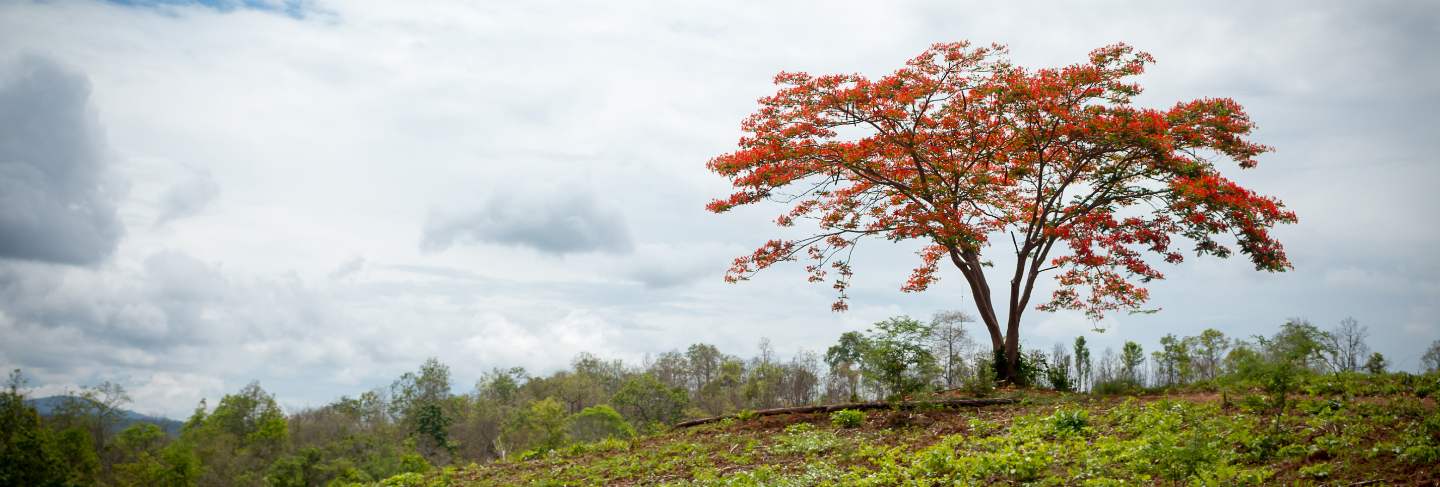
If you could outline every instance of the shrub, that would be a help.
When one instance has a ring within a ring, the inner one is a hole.
[[[1057,434],[1081,433],[1088,424],[1088,413],[1083,410],[1057,410],[1051,417],[1051,423]]]
[[[1263,396],[1248,394],[1241,398],[1240,407],[1251,412],[1262,412],[1269,408],[1269,401]]]
[[[610,438],[625,439],[635,436],[635,430],[621,415],[606,404],[588,407],[569,418],[569,433],[572,440],[583,442],[593,442]]]
[[[1364,370],[1368,373],[1374,375],[1384,374],[1388,366],[1388,362],[1382,354],[1378,352],[1374,352],[1367,360],[1364,366]]]
[[[1436,445],[1440,445],[1440,410],[1432,413],[1422,422],[1421,427],[1423,434],[1427,437],[1429,441]]]
[[[613,397],[613,403],[616,409],[637,426],[642,427],[651,422],[670,424],[681,419],[689,401],[688,393],[684,389],[667,385],[648,373],[637,375],[625,381]]]
[[[1115,378],[1097,382],[1092,386],[1091,393],[1099,395],[1126,395],[1138,392],[1141,388],[1138,382],[1123,378]]]
[[[1043,353],[1026,353],[1021,349],[1017,359],[1017,365],[1014,376],[1019,385],[1034,385],[1046,367],[1046,360]],[[992,370],[998,370],[999,366],[1004,363],[1006,357],[1003,349],[997,349],[993,351]]]
[[[841,445],[843,441],[833,433],[828,431],[817,430],[811,423],[796,423],[786,427],[784,432],[776,437],[776,444],[770,447],[771,452],[777,454],[814,454],[828,451]]]
[[[1332,465],[1328,463],[1320,463],[1301,467],[1298,472],[1301,477],[1319,480],[1324,480],[1329,478],[1332,473]]]
[[[966,376],[962,385],[963,389],[970,394],[976,397],[986,397],[993,393],[996,386],[996,381],[992,361],[981,359],[977,359],[973,374]]]
[[[897,317],[875,323],[863,342],[859,351],[861,371],[865,378],[875,384],[883,386],[887,399],[900,400],[926,390],[940,371],[937,362],[926,341],[932,332],[931,326],[907,317]]]
[[[406,453],[400,457],[400,463],[402,472],[409,473],[422,474],[429,471],[431,467],[430,463],[421,455],[413,453]]]
[[[1046,367],[1045,372],[1046,381],[1054,390],[1062,392],[1069,392],[1073,390],[1072,378],[1070,376],[1070,369],[1068,364],[1061,365],[1057,364]]]
[[[424,475],[416,472],[407,472],[390,477],[381,481],[379,485],[383,487],[419,487],[424,485],[425,479]]]
[[[1432,373],[1419,377],[1419,384],[1413,387],[1415,395],[1420,398],[1424,398],[1433,395],[1440,391],[1440,374]]]
[[[573,457],[589,453],[600,452],[608,452],[625,451],[629,449],[630,443],[626,440],[610,438],[600,440],[588,443],[577,443],[569,446],[563,452],[565,456]]]
[[[843,428],[854,428],[863,425],[866,419],[866,413],[862,411],[846,409],[835,412],[830,415],[830,420],[833,425]]]
[[[508,448],[514,450],[531,450],[546,451],[564,446],[567,442],[567,428],[564,407],[555,398],[547,398],[544,400],[532,402],[528,407],[520,408],[502,425],[499,440]]]

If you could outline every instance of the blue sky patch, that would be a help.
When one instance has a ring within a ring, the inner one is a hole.
[[[307,13],[314,11],[312,3],[302,0],[150,0],[104,0],[110,3],[131,7],[144,8],[151,8],[167,11],[172,7],[199,6],[210,8],[222,12],[229,12],[242,9],[254,10],[277,13],[298,19],[306,18]]]

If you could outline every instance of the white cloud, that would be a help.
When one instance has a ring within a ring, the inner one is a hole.
[[[233,390],[227,390],[223,381],[215,377],[181,372],[157,372],[147,377],[135,378],[127,391],[134,402],[132,409],[145,414],[154,414],[167,415],[181,420],[185,419],[184,412],[178,405],[189,405],[193,408],[202,398],[211,398],[212,406],[216,398]]]
[[[162,196],[160,204],[160,213],[156,221],[158,225],[199,214],[219,196],[220,188],[213,176],[208,170],[202,167],[187,166],[187,170],[180,180],[174,183]]]
[[[575,310],[558,319],[530,326],[519,325],[496,313],[481,317],[475,333],[463,341],[464,350],[497,363],[510,364],[540,371],[554,368],[558,359],[566,361],[584,351],[614,358],[635,358],[616,346],[622,338],[620,330],[600,317],[583,310]]]

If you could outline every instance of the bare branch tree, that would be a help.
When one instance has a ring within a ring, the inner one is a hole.
[[[964,374],[965,357],[974,344],[964,326],[975,322],[975,318],[962,311],[951,310],[936,312],[931,321],[932,331],[931,340],[935,353],[940,359],[942,365],[944,386],[948,389],[958,387]]]
[[[1335,328],[1322,337],[1331,367],[1336,371],[1353,372],[1360,370],[1369,352],[1369,348],[1365,341],[1368,336],[1368,327],[1359,325],[1358,321],[1351,317],[1347,317]]]

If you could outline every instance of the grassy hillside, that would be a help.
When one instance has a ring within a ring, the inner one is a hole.
[[[1424,485],[1440,482],[1440,417],[1433,396],[1437,378],[1399,375],[1381,378],[1330,376],[1306,384],[1295,394],[1282,399],[1244,390],[1223,393],[1201,389],[1135,396],[1099,396],[1009,391],[1020,404],[953,410],[869,412],[860,424],[844,428],[825,414],[775,416],[732,420],[626,441],[613,440],[569,447],[534,457],[392,478],[389,485],[956,485],[1018,484],[1035,485],[1233,484]]]

